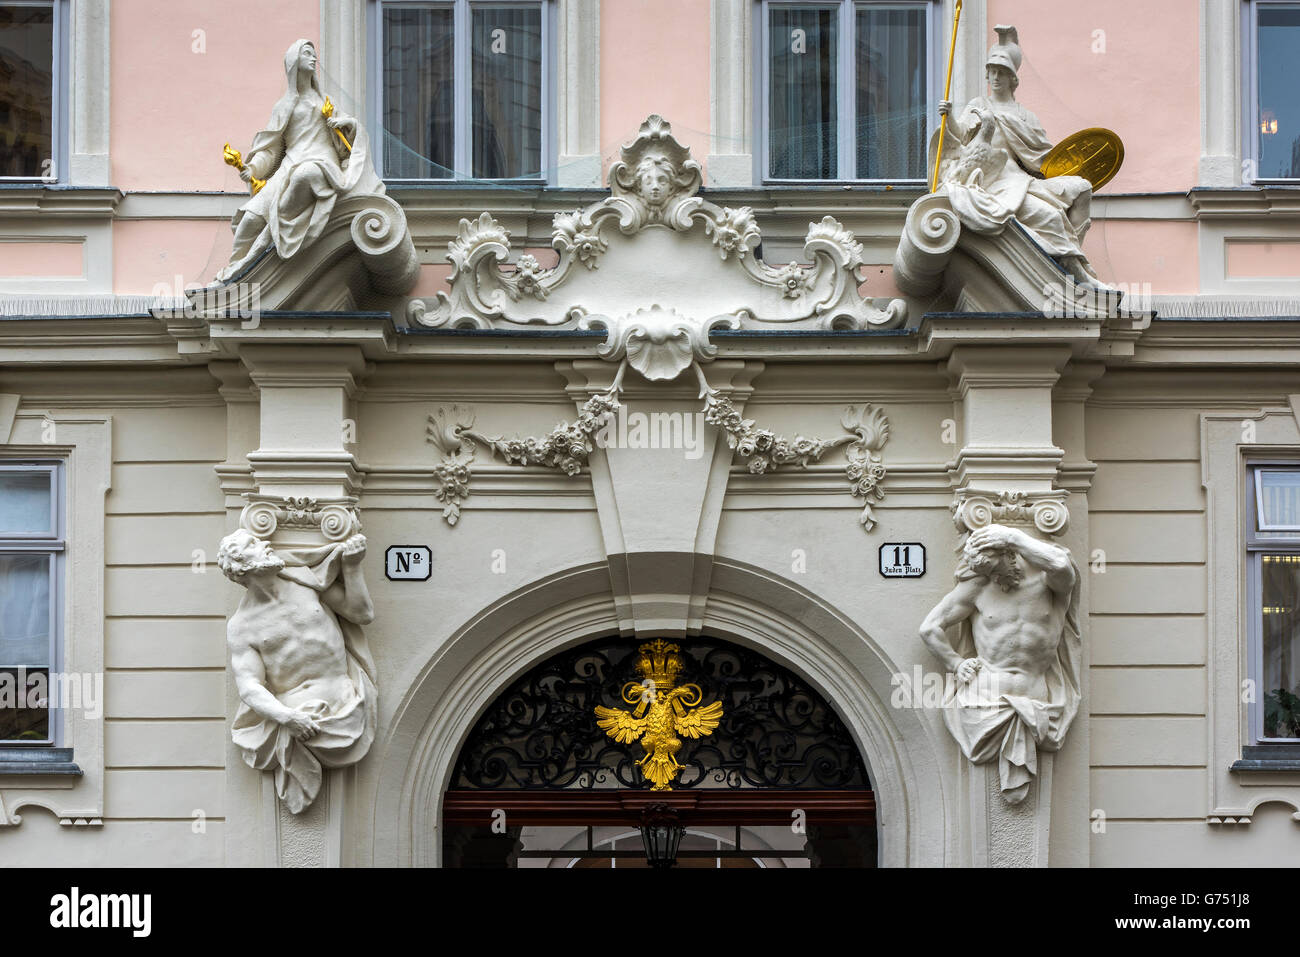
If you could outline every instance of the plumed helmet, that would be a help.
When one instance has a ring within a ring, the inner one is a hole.
[[[1022,52],[1019,44],[1017,29],[1013,26],[998,25],[994,27],[999,39],[990,49],[985,67],[995,65],[1005,67],[1017,76],[1022,60]]]

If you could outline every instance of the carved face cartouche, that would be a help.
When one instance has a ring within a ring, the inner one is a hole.
[[[639,193],[648,204],[654,206],[660,205],[666,200],[671,182],[670,172],[665,158],[657,156],[647,156],[640,163],[637,172]]]

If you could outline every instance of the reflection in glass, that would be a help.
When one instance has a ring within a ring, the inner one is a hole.
[[[1300,178],[1300,4],[1289,5],[1260,7],[1258,15],[1258,42],[1259,126],[1255,133],[1259,143],[1259,178]]]
[[[1267,738],[1300,738],[1300,648],[1300,556],[1296,554],[1263,554],[1261,558],[1262,649],[1261,692],[1264,705],[1263,736]]]
[[[0,470],[0,534],[52,534],[51,521],[51,473],[44,471],[20,471]]]
[[[858,7],[857,11],[856,42],[857,85],[856,102],[856,176],[863,179],[916,179],[925,177],[926,87],[926,11],[917,7]]]
[[[474,7],[472,15],[473,177],[487,179],[538,177],[541,169],[541,133],[542,45],[540,8]]]
[[[769,85],[769,175],[779,179],[829,179],[837,177],[837,13],[834,8],[804,7],[771,7],[769,30],[770,44]]]
[[[53,114],[54,92],[53,62],[54,14],[52,4],[39,6],[0,4],[0,177],[39,178],[53,171]]]
[[[0,708],[0,741],[8,742],[17,741],[44,742],[50,739],[48,702],[49,698],[49,669],[29,669],[0,668],[0,684],[13,690],[15,698],[13,705]]]
[[[453,12],[451,8],[385,7],[383,11],[383,177],[415,179],[448,179],[454,175],[454,49]]]

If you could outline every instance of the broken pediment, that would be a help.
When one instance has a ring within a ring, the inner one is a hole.
[[[600,354],[614,361],[623,359],[651,380],[674,379],[696,359],[706,360],[715,353],[708,336],[713,329],[814,330],[888,329],[904,323],[907,305],[900,299],[866,299],[859,294],[862,248],[851,233],[829,215],[809,227],[803,250],[811,265],[770,266],[755,255],[761,233],[750,208],[725,208],[699,198],[700,168],[661,117],[650,116],[610,170],[610,196],[581,210],[555,216],[551,244],[559,253],[558,264],[548,269],[527,253],[510,266],[510,234],[488,213],[461,221],[458,236],[449,244],[450,292],[410,302],[406,318],[412,326],[429,328],[603,330],[609,334]]]

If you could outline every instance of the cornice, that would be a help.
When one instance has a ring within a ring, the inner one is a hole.
[[[1300,217],[1300,186],[1279,186],[1260,187],[1210,188],[1194,188],[1187,194],[1197,220],[1216,219],[1236,219],[1262,216],[1291,218]]]
[[[0,220],[20,219],[33,217],[48,218],[93,218],[112,219],[124,193],[113,187],[93,188],[28,184],[0,184]]]

